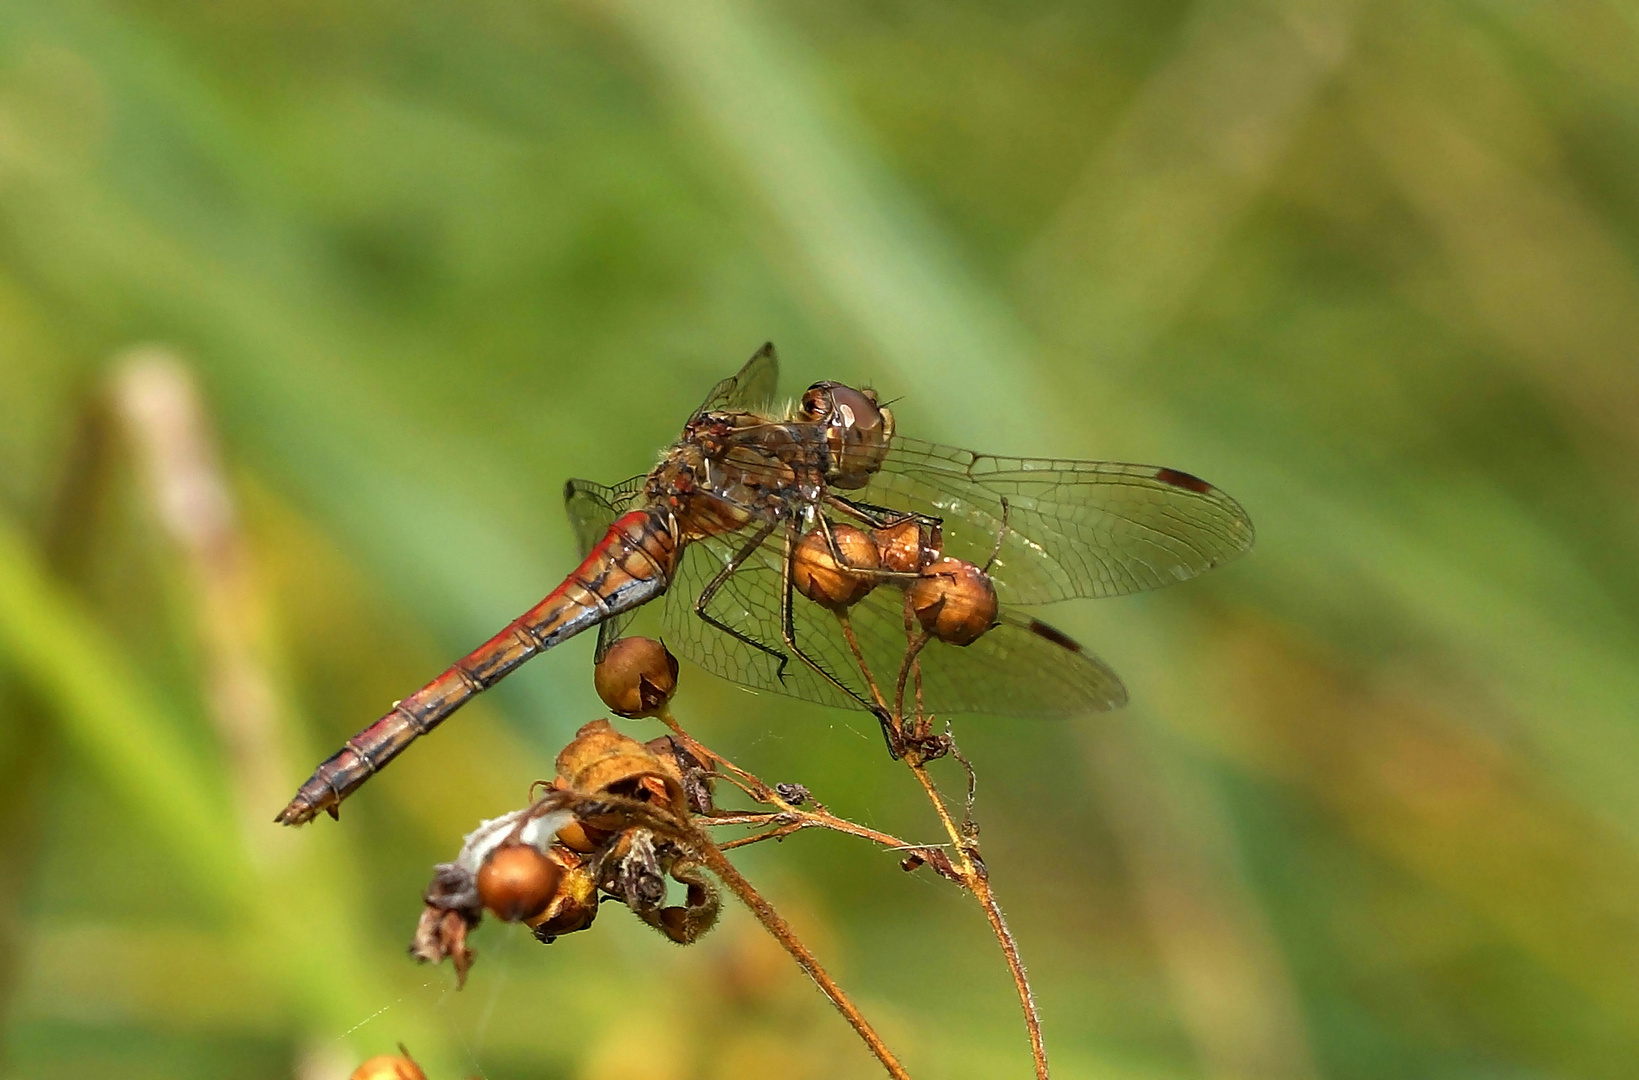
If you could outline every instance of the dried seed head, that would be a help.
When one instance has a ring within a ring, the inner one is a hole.
[[[585,929],[593,923],[598,909],[597,884],[588,861],[564,846],[554,844],[547,855],[561,869],[562,879],[554,897],[544,910],[526,921],[539,941],[549,943],[558,936]]]
[[[994,624],[998,611],[998,603],[993,583],[987,575],[972,563],[957,559],[945,558],[933,563],[907,589],[906,602],[925,631],[942,641],[957,645],[968,645],[981,636]]]
[[[451,960],[456,972],[459,986],[464,986],[465,978],[475,959],[475,954],[467,945],[467,935],[479,920],[481,908],[470,913],[462,910],[444,908],[430,901],[424,908],[408,953],[420,963],[440,963],[447,958]]]
[[[686,807],[683,782],[676,761],[669,755],[661,758],[643,744],[613,729],[607,720],[601,719],[582,726],[574,740],[561,751],[557,759],[558,777],[567,789],[586,794],[613,794],[633,798],[654,800],[675,808]],[[583,823],[601,827],[597,821],[588,821],[583,817]]]
[[[622,639],[616,643],[594,667],[594,682],[598,695],[612,711],[626,718],[653,717],[664,708],[676,691],[679,662],[662,643],[651,638],[635,636]]]
[[[557,831],[556,838],[562,845],[579,854],[589,854],[597,850],[607,838],[608,834],[589,828],[578,820],[572,820]]]
[[[823,530],[817,529],[807,534],[798,545],[793,560],[793,582],[797,590],[811,600],[831,609],[844,609],[864,598],[877,585],[880,562],[877,546],[870,536],[851,526],[838,524],[829,527],[841,557],[841,565],[834,556]]]
[[[426,1080],[424,1072],[406,1055],[381,1055],[364,1061],[351,1075],[350,1080]]]
[[[914,519],[907,519],[898,523],[874,530],[871,535],[876,544],[881,568],[896,574],[917,574],[928,564],[939,557],[941,538],[938,526],[933,527],[930,536],[924,537],[922,523]]]
[[[531,919],[546,910],[558,890],[562,877],[562,869],[533,846],[515,843],[502,845],[493,851],[478,872],[477,883],[479,895],[485,907],[503,921],[513,922]]]

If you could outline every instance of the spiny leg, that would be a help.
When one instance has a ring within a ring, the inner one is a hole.
[[[782,561],[782,601],[781,624],[783,642],[790,651],[826,680],[852,698],[879,720],[890,755],[897,761],[899,755],[895,745],[891,720],[885,709],[862,696],[835,677],[798,645],[795,634],[793,566],[798,539],[795,520],[787,522],[785,545]]]
[[[1001,517],[994,545],[981,572],[988,575],[998,556],[1008,531],[1008,519],[1010,511],[1010,504],[1005,497],[1000,497]]]
[[[913,511],[904,511],[853,500],[829,491],[825,499],[831,506],[873,528],[891,526],[907,520],[915,520],[924,526],[937,527],[942,525],[942,518]]]
[[[769,522],[755,533],[703,589],[694,606],[694,613],[708,625],[778,660],[777,677],[783,682],[785,668],[790,660],[788,656],[712,616],[707,609],[713,598],[728,581],[771,535],[778,524],[777,520]]]
[[[942,518],[911,511],[902,511],[851,500],[832,492],[826,494],[826,501],[834,509],[865,524],[872,529],[890,528],[913,520],[918,525],[920,541],[925,547],[942,527]],[[917,577],[915,573],[904,573],[885,570],[879,572],[883,579],[905,584]],[[835,545],[833,541],[832,548],[835,556]]]

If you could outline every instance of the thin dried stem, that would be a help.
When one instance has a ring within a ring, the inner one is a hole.
[[[780,838],[805,828],[822,828],[865,839],[892,850],[909,850],[919,846],[893,835],[847,820],[829,812],[822,804],[814,803],[812,808],[796,805],[780,795],[777,788],[738,766],[692,737],[669,712],[661,712],[658,717],[699,761],[720,766],[729,773],[728,779],[754,800],[776,808],[772,813],[721,811],[713,816],[696,816],[696,821],[705,826],[734,825],[755,826],[759,825],[798,826],[777,836],[767,835],[756,838],[741,838],[722,845],[724,851],[760,839]]]
[[[907,678],[914,668],[919,673],[919,667],[916,663],[916,659],[929,640],[929,635],[922,633],[910,637],[906,652],[897,681],[895,700],[896,716],[903,717],[904,700]],[[917,716],[921,716],[920,699],[920,681],[918,677],[917,686]]]
[[[657,715],[689,753],[701,762],[727,771],[728,778],[755,800],[777,808],[773,813],[733,811],[687,819],[686,827],[706,866],[740,899],[764,927],[779,942],[845,1018],[890,1075],[900,1080],[909,1080],[906,1071],[858,1009],[769,902],[760,895],[727,858],[724,851],[769,839],[779,839],[807,828],[822,827],[867,839],[891,848],[911,848],[899,838],[838,818],[817,804],[811,810],[792,804],[770,785],[694,739],[668,711],[663,710]],[[740,838],[720,846],[705,833],[703,825],[777,825],[757,835]]]
[[[771,839],[778,840],[807,828],[821,827],[868,839],[890,849],[928,851],[930,845],[911,845],[896,837],[838,818],[817,804],[812,810],[792,804],[770,785],[696,741],[667,711],[658,716],[697,760],[722,767],[733,782],[755,800],[776,808],[775,813],[723,812],[712,817],[695,817],[695,825],[775,826],[760,833],[705,848],[718,862],[707,862],[830,996],[831,992],[804,960],[813,958],[795,937],[788,939],[736,885],[736,879],[749,890],[722,852]],[[1017,944],[991,887],[977,844],[972,812],[977,775],[946,734],[945,749],[958,759],[966,771],[967,795],[963,820],[958,825],[926,769],[926,744],[908,746],[903,759],[924,790],[951,842],[956,857],[948,869],[978,899],[1009,967],[1025,1019],[1037,1080],[1050,1080],[1039,1014]],[[907,650],[895,687],[895,709],[888,717],[895,733],[924,731],[919,654],[930,638],[907,627]],[[846,615],[839,613],[839,623],[873,697],[886,709],[885,699],[867,663]],[[903,704],[908,681],[915,686],[915,725],[905,723]],[[893,1075],[897,1067],[883,1046],[878,1056]],[[878,1048],[866,1034],[862,1017],[855,1027],[876,1053]],[[833,1002],[853,1024],[854,1016],[833,996]],[[770,917],[780,919],[759,897]],[[736,876],[724,876],[719,863]]]
[[[822,967],[816,958],[769,902],[761,896],[724,855],[723,851],[701,830],[696,828],[694,839],[706,866],[743,902],[765,929],[780,943],[850,1024],[890,1075],[899,1080],[909,1080],[908,1073],[847,995]]]
[[[778,841],[801,830],[811,826],[806,822],[797,822],[720,844],[720,850],[727,851],[768,840]]]
[[[885,712],[889,712],[887,703],[876,682],[864,657],[846,612],[838,611],[837,617],[845,638],[877,704]],[[889,722],[898,726],[898,713],[892,713]]]
[[[910,753],[905,756],[906,763],[923,788],[948,834],[957,857],[956,869],[964,884],[979,900],[1008,964],[1022,1008],[1031,1046],[1037,1080],[1049,1080],[1049,1071],[1039,1014],[1018,947],[988,880],[988,875],[973,839],[965,835],[951,816],[943,798],[926,770],[925,764],[918,754]]]
[[[1038,1009],[1015,941],[988,880],[988,874],[979,853],[972,807],[976,790],[976,774],[947,732],[939,753],[950,752],[964,767],[967,779],[967,796],[963,821],[959,827],[927,770],[928,742],[915,742],[906,748],[903,759],[924,790],[951,841],[956,857],[952,865],[955,874],[980,902],[1010,970],[1024,1015],[1037,1080],[1049,1080],[1049,1071]],[[929,639],[927,633],[915,633],[907,615],[907,645],[896,688],[896,705],[901,711],[894,719],[902,731],[909,729],[917,740],[923,738],[929,722],[923,710],[919,655]],[[915,683],[915,723],[906,723],[902,710],[907,677]],[[861,666],[868,682],[871,675]]]

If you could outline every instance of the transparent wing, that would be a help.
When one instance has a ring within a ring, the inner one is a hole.
[[[646,476],[638,475],[611,487],[580,479],[569,479],[564,488],[565,508],[575,532],[580,555],[583,559],[604,537],[617,518],[640,503]],[[619,640],[634,611],[607,619],[600,624],[595,656],[600,661],[610,646]]]
[[[581,479],[572,479],[566,482],[564,490],[565,510],[574,528],[581,558],[587,557],[617,518],[639,504],[646,477],[639,474],[611,487]]]
[[[883,467],[858,500],[896,510],[930,514],[943,519],[947,554],[982,564],[997,549],[993,573],[1002,600],[1018,604],[1041,604],[1075,597],[1098,598],[1149,590],[1191,578],[1250,549],[1255,535],[1249,517],[1234,499],[1204,481],[1174,469],[1147,465],[992,456],[897,436]]]
[[[781,676],[780,654],[790,652],[782,641],[780,608],[782,540],[776,535],[729,578],[707,607],[709,615],[767,649],[762,649],[708,624],[695,613],[696,599],[737,549],[733,539],[699,541],[685,552],[678,582],[666,599],[663,615],[667,645],[703,668],[739,684],[834,706],[857,707],[871,692],[834,615],[799,595],[793,597],[793,627],[798,645],[846,689],[821,676],[796,656],[791,656]],[[1068,718],[1124,705],[1127,694],[1113,671],[1063,634],[1030,617],[1006,611],[1003,622],[967,647],[930,642],[920,654],[925,708],[935,714],[978,712],[1002,716]],[[850,610],[849,617],[866,664],[884,694],[892,698],[907,646],[901,590],[884,584]]]
[[[738,412],[759,411],[773,400],[777,391],[778,373],[778,361],[774,345],[770,342],[764,344],[747,362],[737,374],[721,381],[715,386],[694,415],[698,416],[707,412]]]

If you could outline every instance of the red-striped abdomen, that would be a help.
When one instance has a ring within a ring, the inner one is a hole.
[[[418,737],[428,732],[478,693],[490,687],[531,657],[611,617],[661,595],[669,585],[680,547],[662,512],[638,509],[619,518],[576,571],[542,601],[414,694],[396,703],[386,715],[347,741],[343,749],[321,764],[275,820],[281,824],[300,825],[325,810],[335,817],[340,802]]]

